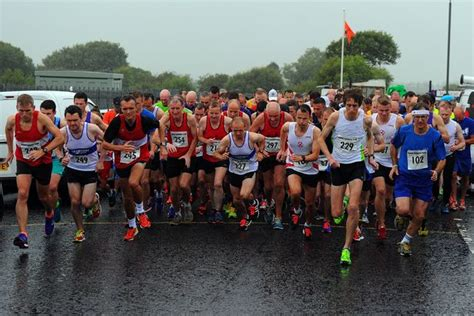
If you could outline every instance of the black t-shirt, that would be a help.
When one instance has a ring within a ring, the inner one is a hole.
[[[116,116],[110,123],[104,135],[104,140],[110,144],[114,139],[118,137],[120,126],[121,121],[120,116]],[[145,134],[149,134],[159,127],[159,123],[156,119],[152,119],[141,114],[140,113],[142,129]],[[125,125],[126,129],[130,131],[134,129],[136,124],[136,119],[132,126],[129,126],[125,120]]]

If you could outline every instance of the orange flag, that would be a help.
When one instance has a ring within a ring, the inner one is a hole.
[[[355,34],[347,22],[344,23],[345,34],[347,38],[348,45],[350,45],[352,39],[355,35]]]

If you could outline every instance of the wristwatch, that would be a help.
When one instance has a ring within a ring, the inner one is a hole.
[[[46,148],[48,147],[43,147],[43,149],[42,149],[45,154],[46,154],[50,151]]]

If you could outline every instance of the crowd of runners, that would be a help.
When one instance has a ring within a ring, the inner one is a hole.
[[[64,113],[56,113],[55,102],[48,100],[42,102],[37,111],[32,96],[24,94],[17,98],[17,113],[9,117],[5,128],[8,146],[8,162],[16,158],[18,196],[15,202],[19,233],[14,239],[14,245],[28,249],[28,197],[32,181],[36,180],[38,196],[45,209],[45,235],[50,236],[61,216],[58,188],[61,177],[65,177],[71,203],[70,210],[76,225],[73,242],[85,241],[84,218],[97,218],[101,211],[100,192],[109,199],[109,206],[114,206],[120,192],[127,222],[124,240],[132,241],[141,230],[151,227],[148,211],[165,212],[172,226],[192,222],[197,215],[204,216],[210,224],[220,224],[230,218],[238,218],[239,229],[247,231],[252,222],[261,216],[273,230],[283,230],[286,217],[290,228],[301,233],[304,240],[312,239],[315,218],[322,216],[322,233],[332,233],[331,224],[345,225],[345,240],[341,251],[340,264],[351,265],[351,244],[362,239],[360,224],[368,221],[369,204],[373,203],[376,221],[377,238],[384,241],[387,237],[386,211],[396,209],[394,225],[405,232],[397,247],[401,255],[411,256],[412,239],[418,234],[425,237],[428,233],[425,223],[427,210],[442,195],[441,212],[463,211],[472,168],[470,146],[474,141],[474,123],[452,97],[447,96],[438,101],[430,94],[417,96],[413,91],[401,96],[395,91],[389,97],[376,90],[374,95],[364,97],[359,90],[330,90],[323,97],[316,91],[303,96],[288,90],[282,93],[272,90],[257,89],[249,101],[243,94],[212,87],[199,95],[192,91],[174,97],[165,88],[156,99],[152,94],[136,92],[114,99],[114,108],[103,114],[89,111],[87,95],[80,92],[75,95],[74,104],[67,107]]]

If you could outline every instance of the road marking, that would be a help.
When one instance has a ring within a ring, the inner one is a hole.
[[[457,225],[458,231],[464,241],[468,247],[472,255],[473,253],[474,255],[474,243],[473,239],[470,235],[468,230],[461,221],[455,224]]]

